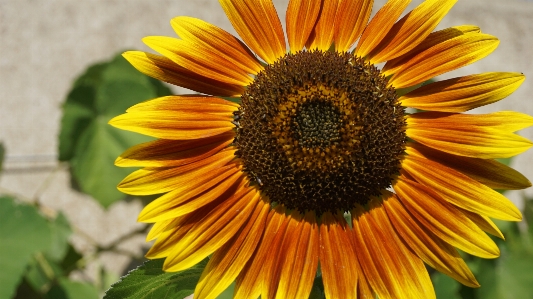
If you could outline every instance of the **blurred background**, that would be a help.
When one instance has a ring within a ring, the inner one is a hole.
[[[17,278],[6,278],[15,274],[0,273],[0,298],[91,298],[87,297],[58,297],[49,292],[60,289],[68,296],[67,288],[81,284],[87,286],[88,294],[101,294],[113,282],[143,261],[143,255],[149,245],[144,242],[147,226],[136,222],[137,214],[150,199],[128,198],[117,192],[113,186],[132,170],[117,170],[111,163],[126,146],[138,143],[139,137],[112,131],[106,124],[108,119],[123,112],[127,107],[137,102],[169,93],[181,94],[189,91],[178,87],[162,85],[136,73],[116,55],[126,49],[149,50],[141,41],[143,37],[153,35],[175,36],[169,22],[171,18],[183,15],[197,17],[236,34],[216,0],[0,0],[0,141],[4,158],[0,172],[0,194],[3,201],[28,203],[47,223],[52,240],[65,239],[53,246],[61,246],[63,254],[52,258],[57,251],[50,248],[35,249],[20,260]],[[514,110],[533,115],[533,0],[460,0],[436,29],[465,24],[478,25],[483,32],[497,36],[501,42],[495,52],[481,61],[438,78],[442,79],[476,73],[495,71],[523,72],[527,80],[513,95],[495,104],[478,109],[473,113],[484,113],[502,110]],[[533,149],[509,161],[512,166],[533,181]],[[23,215],[18,221],[32,222],[36,230],[40,220],[24,220],[36,213],[19,206],[3,204],[0,208],[0,222],[11,213]],[[524,199],[533,197],[533,188],[505,193],[522,209],[527,208]],[[288,0],[273,0],[283,23]],[[5,270],[7,249],[0,246],[0,271]],[[453,285],[453,298],[473,298]],[[533,127],[519,132],[523,136],[533,140]],[[521,234],[528,228],[520,223],[510,234]],[[0,230],[0,239],[10,235],[5,222]],[[375,0],[374,12],[384,4],[386,0]],[[422,0],[413,0],[407,11],[419,4]],[[512,285],[533,284],[533,280],[526,280]],[[31,239],[21,239],[21,245],[32,243]],[[41,261],[35,252],[45,252]],[[533,298],[532,292],[520,298]],[[27,225],[28,238],[33,228]]]

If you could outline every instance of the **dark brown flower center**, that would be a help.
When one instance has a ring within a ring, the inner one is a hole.
[[[358,204],[366,204],[371,196],[379,196],[382,190],[390,187],[393,177],[398,174],[406,140],[405,130],[404,109],[399,105],[394,87],[387,87],[387,81],[376,67],[351,54],[314,51],[286,55],[264,69],[243,94],[241,108],[234,114],[239,123],[234,144],[238,148],[237,155],[243,162],[245,171],[250,178],[271,201],[299,211],[313,210],[320,214],[325,212],[348,211]]]

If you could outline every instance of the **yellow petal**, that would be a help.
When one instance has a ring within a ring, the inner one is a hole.
[[[154,224],[150,230],[146,237],[146,242],[149,242],[157,238],[165,231],[176,227],[177,223],[182,219],[169,219],[167,220],[155,223]]]
[[[381,202],[372,201],[369,205],[369,211],[364,212],[361,206],[352,212],[353,218],[353,230],[355,238],[355,248],[362,268],[372,288],[380,298],[399,298],[403,299],[418,298],[423,299],[436,298],[432,284],[426,269],[421,259],[413,254],[402,242],[393,228]]]
[[[211,114],[182,111],[170,111],[158,110],[160,111],[133,112],[119,115],[108,122],[113,126],[122,129],[158,138],[176,140],[188,140],[205,138],[232,131],[235,126],[232,122],[233,118],[230,113],[224,116],[220,116]]]
[[[215,154],[228,146],[232,143],[235,136],[235,132],[232,131],[208,138],[193,140],[168,140],[162,139],[140,144],[130,148],[122,154],[116,159],[115,164],[120,167],[161,167],[180,166],[204,159]]]
[[[315,25],[321,9],[321,0],[290,0],[286,12],[286,23],[287,37],[289,44],[291,53],[295,53],[303,49],[307,40]],[[332,3],[336,1],[328,1]]]
[[[317,49],[323,51],[327,51],[331,46],[333,42],[336,25],[335,24],[336,20],[336,16],[338,5],[339,0],[327,1],[322,0],[321,3],[320,13],[314,27],[312,33],[306,43],[308,50],[312,50]]]
[[[472,212],[462,209],[461,211],[471,220],[479,227],[484,231],[503,240],[505,239],[505,238],[500,230],[496,225],[489,217]]]
[[[334,24],[335,29],[334,38],[335,47],[338,52],[347,52],[361,35],[367,24],[373,7],[374,0],[339,0]]]
[[[354,55],[361,57],[366,57],[371,51],[375,49],[378,45],[388,33],[391,28],[393,27],[394,23],[399,17],[411,1],[412,0],[389,0],[376,14],[365,29],[355,50]]]
[[[389,79],[389,86],[393,86],[396,88],[403,88],[416,85],[442,74],[470,64],[485,57],[495,50],[499,43],[497,38],[487,34],[473,33],[458,36],[440,43],[418,54],[402,65],[394,75]]]
[[[410,51],[423,41],[435,28],[457,1],[458,0],[426,0],[396,23],[390,30],[381,43],[369,54],[370,62],[375,64],[389,60],[400,56]]]
[[[400,178],[394,184],[394,189],[403,204],[407,209],[418,221],[423,227],[451,245],[473,255],[485,258],[495,258],[499,256],[499,250],[497,246],[478,226],[451,204],[442,199],[439,195],[429,188],[416,182]]]
[[[210,56],[217,55],[233,64],[238,68],[243,70],[247,73],[256,75],[264,68],[246,45],[229,33],[218,27],[199,19],[183,16],[172,18],[171,24],[176,33],[184,40],[192,41],[196,44],[200,44],[204,47],[209,50]]]
[[[235,237],[215,252],[204,269],[195,289],[194,298],[199,299],[214,299],[228,287],[236,278],[250,258],[255,250],[265,229],[267,216],[271,206],[265,202],[260,202],[256,207],[252,214],[243,228],[237,233]]]
[[[245,70],[239,68],[230,61],[224,59],[222,56],[199,43],[188,40],[180,40],[175,38],[160,36],[143,37],[143,42],[151,48],[178,64],[195,73],[218,81],[230,84],[246,86],[254,80],[249,76]]]
[[[320,247],[319,254],[324,291],[326,298],[343,298],[345,299],[356,298],[358,274],[354,266],[358,262],[353,249],[349,234],[347,231],[347,225],[342,215],[338,215],[334,216],[329,212],[322,215],[322,219],[320,227]]]
[[[427,122],[422,123],[418,122],[409,116],[406,119],[407,124],[406,135],[414,140],[419,142],[429,147],[437,149],[455,155],[485,159],[504,158],[512,157],[525,151],[533,145],[529,140],[516,134],[488,127],[473,126],[467,125],[455,124],[449,127],[440,127]]]
[[[230,84],[211,79],[200,75],[185,68],[175,63],[166,57],[138,51],[128,51],[123,53],[123,57],[129,61],[136,69],[144,74],[159,80],[178,86],[193,90],[201,93],[219,96],[238,96],[242,94],[244,90],[244,86],[240,85]]]
[[[471,287],[479,287],[479,284],[472,273],[455,248],[440,239],[420,226],[416,220],[406,211],[404,206],[399,201],[395,195],[389,192],[387,197],[383,203],[389,217],[394,227],[404,241],[414,252],[418,256],[426,263],[430,266],[441,272],[450,276],[465,285]]]
[[[401,97],[399,100],[403,106],[413,107],[418,109],[447,112],[462,112],[499,101],[513,93],[525,80],[525,75],[518,73],[500,73],[493,72],[450,79],[429,84],[421,87]]]
[[[284,56],[286,52],[285,41],[283,30],[272,0],[219,0],[220,3],[232,25],[242,39],[259,57],[269,64],[273,63],[279,58]]]
[[[234,195],[230,198],[224,201],[190,229],[185,235],[174,244],[174,248],[171,253],[165,260],[163,267],[165,271],[173,272],[185,270],[196,264],[228,242],[241,228],[249,219],[256,206],[263,203],[259,203],[259,193],[253,188],[248,188]]]
[[[468,126],[473,126],[488,127],[508,132],[514,132],[529,127],[533,124],[533,117],[525,114],[511,111],[500,111],[495,113],[483,114],[469,114],[455,113],[433,112],[424,112],[412,114],[409,117],[409,124],[414,126],[421,127],[427,126],[436,128],[441,127],[450,128]]]
[[[445,41],[461,35],[480,32],[480,28],[476,26],[470,25],[463,25],[459,26],[456,26],[437,31],[430,34],[419,44],[414,48],[407,53],[391,60],[387,61],[387,62],[382,69],[382,73],[385,77],[393,74],[397,72],[401,67],[401,66],[420,53],[432,47]]]
[[[482,159],[459,156],[432,149],[418,143],[409,142],[406,148],[406,152],[410,155],[413,155],[431,160],[458,171],[493,189],[523,189],[531,187],[531,182],[517,171],[495,160],[489,159]]]
[[[418,182],[430,188],[437,193],[445,200],[461,208],[495,218],[510,221],[517,221],[521,220],[521,216],[520,212],[511,201],[501,194],[461,173],[436,162],[426,159],[408,155],[402,162],[402,169],[409,173]]]
[[[118,189],[126,194],[137,195],[145,195],[158,194],[184,188],[192,188],[225,171],[222,167],[234,159],[234,155],[235,149],[227,149],[208,158],[179,167],[165,168],[146,168],[135,171],[129,175],[118,185]]]

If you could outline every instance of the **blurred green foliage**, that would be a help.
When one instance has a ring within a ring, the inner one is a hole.
[[[76,263],[81,259],[81,255],[77,254],[68,241],[72,232],[67,219],[60,213],[54,218],[47,217],[42,214],[37,206],[19,203],[16,199],[8,196],[0,196],[0,256],[0,298],[31,299],[51,298],[58,299],[99,299],[98,289],[89,283],[73,282],[68,280],[68,274],[77,268]]]
[[[171,95],[170,90],[160,82],[142,74],[133,68],[120,54],[110,61],[89,67],[86,72],[76,80],[63,106],[63,117],[61,121],[61,129],[59,137],[59,160],[70,162],[72,178],[78,187],[85,193],[89,194],[105,207],[126,196],[115,188],[119,182],[130,173],[132,169],[114,167],[114,160],[129,147],[150,140],[150,138],[142,135],[117,129],[107,124],[110,119],[125,112],[127,108],[143,101],[162,96]]]

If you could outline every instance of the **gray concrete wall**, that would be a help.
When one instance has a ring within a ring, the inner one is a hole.
[[[105,245],[141,228],[134,220],[142,207],[139,201],[119,202],[106,211],[87,196],[70,189],[68,171],[56,162],[61,105],[74,79],[90,64],[109,59],[114,53],[126,49],[149,50],[141,42],[142,37],[150,35],[174,35],[169,23],[172,17],[184,15],[200,18],[235,33],[216,0],[0,0],[0,139],[8,149],[4,172],[0,177],[0,193],[9,191],[29,201],[37,200],[52,211],[60,210],[65,212],[77,230],[74,239],[77,248],[87,253],[93,252],[96,244]],[[503,110],[517,110],[533,115],[532,95],[533,91],[533,0],[460,0],[438,28],[466,24],[480,25],[482,31],[498,36],[501,41],[499,48],[489,57],[472,65],[446,75],[442,78],[489,71],[505,71],[524,72],[528,77],[522,87],[510,98],[479,110],[475,113]],[[98,256],[89,267],[88,274],[93,276],[101,264],[118,273],[129,264],[129,255],[114,253]],[[514,160],[513,165],[533,180],[533,149]],[[123,247],[135,254],[141,254],[144,235],[135,233]],[[287,0],[276,0],[275,3],[283,21]],[[518,204],[523,191],[509,194]],[[533,128],[520,133],[533,140]],[[376,0],[375,10],[386,1]],[[414,0],[410,8],[422,1]],[[174,92],[184,92],[175,87]],[[526,193],[533,195],[531,188]]]

